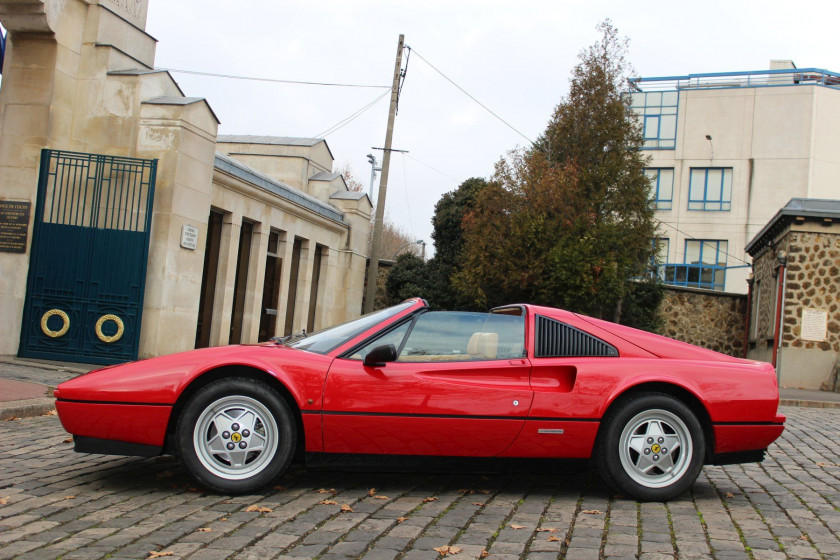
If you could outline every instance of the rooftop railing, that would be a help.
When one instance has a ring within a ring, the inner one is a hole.
[[[647,92],[698,89],[713,89],[755,87],[773,87],[797,85],[817,85],[840,90],[840,74],[817,68],[804,68],[802,69],[791,69],[737,72],[703,73],[683,76],[647,77],[632,78],[628,80],[631,91]]]

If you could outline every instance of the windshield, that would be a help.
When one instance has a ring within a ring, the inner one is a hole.
[[[289,345],[290,347],[316,353],[325,354],[331,351],[382,322],[406,310],[415,304],[417,300],[409,300],[398,305],[364,315],[356,319],[331,327],[299,340]]]

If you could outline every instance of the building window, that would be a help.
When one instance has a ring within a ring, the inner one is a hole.
[[[645,170],[645,174],[651,182],[651,195],[655,201],[657,210],[671,210],[672,206],[674,174],[674,168],[649,168]]]
[[[678,102],[680,93],[676,91],[667,91],[665,92],[635,92],[630,94],[631,107],[640,119],[643,128],[644,144],[644,149],[674,149],[676,137]]]
[[[728,244],[727,240],[692,240],[685,240],[685,247],[684,264],[667,264],[659,266],[659,276],[666,283],[680,286],[720,290],[724,290]]]
[[[731,207],[732,175],[732,168],[691,168],[688,210],[715,211],[729,211]]]

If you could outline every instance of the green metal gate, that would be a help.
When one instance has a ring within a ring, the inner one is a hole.
[[[119,363],[137,358],[157,161],[131,158],[50,150],[42,150],[37,202],[19,352],[19,356],[102,364]]]

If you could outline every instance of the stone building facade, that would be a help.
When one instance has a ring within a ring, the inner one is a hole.
[[[748,357],[775,363],[782,386],[818,389],[832,382],[840,357],[840,200],[802,199],[795,198],[779,211],[746,248],[754,259],[751,293],[751,310]]]
[[[217,138],[219,122],[206,99],[185,97],[169,73],[154,69],[156,40],[145,32],[147,0],[0,0],[0,22],[8,32],[0,99],[0,238],[8,234],[10,242],[0,247],[0,353],[106,363],[127,359],[114,349],[132,339],[131,357],[148,357],[210,345],[252,342],[302,329],[315,329],[360,315],[371,205],[366,195],[349,192],[341,177],[332,172],[332,155],[324,140],[263,137]],[[113,278],[124,267],[137,277],[131,294],[102,294],[104,284],[125,284]],[[120,250],[123,237],[140,234],[142,261]],[[152,205],[147,209],[128,204],[138,188]],[[57,231],[54,245],[43,243],[48,229]],[[62,286],[42,286],[51,274]],[[135,220],[142,225],[125,228],[115,223]],[[136,168],[143,179],[130,179]],[[56,215],[41,214],[62,206]]]
[[[699,289],[669,286],[664,289],[663,299],[659,309],[663,322],[661,334],[675,339],[736,357],[744,357],[744,337],[747,312],[747,299],[745,295]]]

